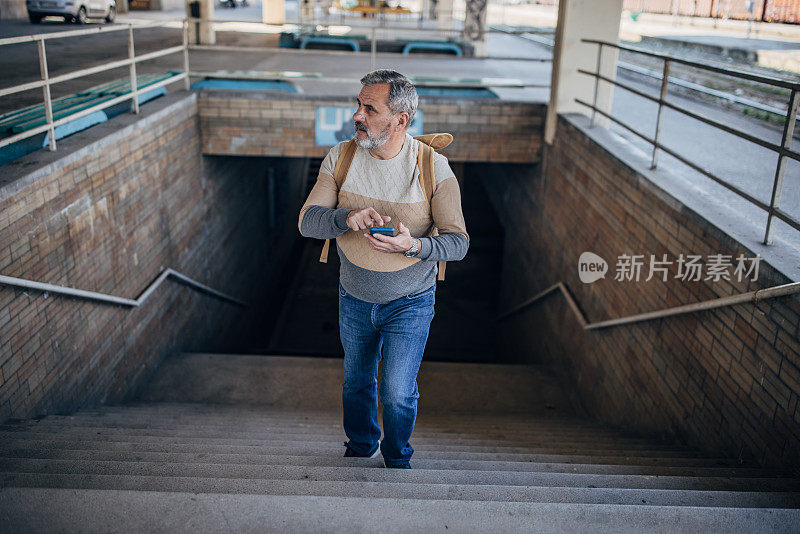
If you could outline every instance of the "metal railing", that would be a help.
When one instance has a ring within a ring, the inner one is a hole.
[[[0,285],[4,285],[28,289],[33,289],[45,292],[87,299],[93,301],[130,307],[140,307],[147,299],[167,278],[171,277],[195,290],[208,294],[221,300],[229,302],[242,307],[247,307],[248,304],[194,280],[168,267],[135,299],[131,299],[85,290],[39,282],[8,276],[0,275]]]
[[[209,71],[187,70],[190,77],[209,77],[239,79],[262,79],[292,81],[310,80],[333,83],[358,83],[361,78],[332,77],[312,72]],[[494,78],[480,78],[450,81],[446,78],[424,78],[411,76],[416,86],[426,86],[462,88],[467,87],[521,87],[544,88],[549,87],[549,83],[527,83],[516,79]],[[310,53],[345,56],[366,53],[340,50],[278,48],[266,46],[188,44],[188,50],[261,52],[270,51],[291,54],[299,54]],[[182,21],[185,27],[189,24],[210,24],[215,31],[220,31],[226,24],[251,24],[285,29],[286,31],[303,30],[305,26],[293,24],[278,24],[195,18],[187,18]],[[375,70],[377,63],[377,44],[380,37],[379,32],[391,32],[399,30],[370,24],[364,25],[344,24],[349,29],[370,29],[369,43],[370,70]],[[467,56],[441,55],[425,55],[425,60],[434,59],[452,61],[457,60],[461,61],[480,59],[532,62],[552,62],[552,57],[534,58],[511,56],[468,57]],[[449,30],[426,28],[420,29],[408,29],[416,33],[446,34]],[[486,33],[508,34],[513,33],[531,33],[527,31],[512,32],[488,29]],[[336,24],[316,24],[315,30],[341,26]]]
[[[458,29],[414,28],[399,28],[385,27],[373,24],[349,24],[321,23],[310,26],[299,24],[286,24],[256,23],[252,21],[236,21],[194,18],[189,18],[182,21],[185,25],[191,23],[197,24],[202,23],[213,25],[215,31],[225,31],[216,28],[231,24],[257,24],[262,26],[282,28],[288,31],[300,31],[312,29],[318,31],[322,29],[339,28],[344,27],[355,30],[369,30],[371,70],[375,69],[377,52],[377,44],[380,37],[379,32],[386,34],[396,33],[402,31],[424,34],[432,34],[453,39],[463,38],[463,31]],[[423,56],[427,59],[464,60],[477,59],[538,62],[552,62],[552,57],[530,58],[515,56],[458,56],[442,54],[438,56],[432,55]],[[244,51],[267,50],[275,50],[275,47],[263,47],[189,44],[189,49],[204,50],[240,50]],[[534,33],[529,30],[500,30],[488,28],[483,32],[487,34],[504,34],[519,35]],[[329,52],[352,54],[361,52],[348,52],[313,49],[314,53]],[[281,48],[280,52],[306,52],[289,48]],[[342,38],[347,34],[341,34]]]
[[[182,44],[141,55],[135,54],[134,30],[174,25],[177,21],[168,21],[152,23],[100,26],[95,28],[31,35],[0,39],[0,46],[33,42],[37,44],[41,80],[0,88],[0,97],[42,87],[45,112],[45,123],[15,135],[0,138],[0,148],[48,131],[48,146],[51,151],[55,151],[57,146],[55,128],[74,120],[118,104],[127,100],[132,100],[132,112],[139,114],[139,94],[183,80],[185,89],[190,89],[190,76],[211,75],[211,72],[189,72],[189,49],[209,50],[241,50],[262,51],[264,47],[239,47],[208,45],[190,45],[188,37],[190,23],[209,23],[222,25],[234,23],[252,23],[252,21],[226,21],[207,19],[187,18],[177,22],[182,26]],[[128,57],[56,76],[50,76],[47,59],[46,44],[47,40],[84,36],[119,31],[128,31]],[[130,67],[130,92],[55,120],[50,88],[55,84],[126,66]],[[136,67],[138,63],[176,53],[183,53],[183,71],[160,81],[147,85],[144,92],[137,86]],[[523,83],[518,80],[502,80],[495,78],[475,79],[472,86],[491,87],[546,87],[550,84],[539,84]],[[348,25],[349,28],[359,29],[368,28],[371,32],[371,44],[370,57],[371,71],[376,67],[378,32],[391,30],[373,25]],[[318,74],[295,76],[291,74],[275,77],[275,73],[268,73],[272,79],[290,80],[305,77],[313,77],[318,80],[331,82],[352,81],[348,79],[324,77]],[[494,57],[490,59],[537,62],[548,62],[550,58]],[[424,29],[413,28],[413,32],[444,34],[448,32],[437,29]],[[261,25],[291,28],[291,25],[256,23]],[[439,80],[426,84],[440,86],[447,83]],[[468,59],[448,55],[439,57],[449,59]],[[486,33],[508,33],[488,29]],[[323,28],[334,26],[329,24],[314,27]],[[283,52],[295,52],[290,49],[279,49]],[[451,83],[454,88],[465,84]],[[437,56],[426,56],[427,60]]]
[[[732,93],[714,89],[706,86],[670,75],[669,84],[731,103],[742,105],[779,116],[784,114],[784,110]],[[627,71],[658,80],[660,83],[663,78],[661,71],[656,71],[624,61],[618,60],[617,64],[618,70]],[[541,45],[552,50],[554,46],[554,40],[547,37],[547,32],[540,35],[529,34],[528,32],[507,32],[510,34],[514,34],[518,37]]]
[[[706,64],[656,53],[607,41],[585,39],[581,42],[598,45],[596,72],[578,69],[580,73],[591,76],[595,79],[594,96],[592,104],[576,98],[576,102],[592,109],[591,126],[595,126],[597,114],[602,115],[653,146],[651,164],[652,169],[657,167],[659,150],[671,156],[768,213],[763,243],[767,245],[772,244],[771,231],[774,219],[778,219],[800,232],[800,222],[779,207],[788,158],[800,162],[800,154],[790,148],[800,101],[800,84],[776,78]],[[790,90],[790,96],[785,118],[781,144],[775,144],[684,108],[667,100],[666,97],[670,74],[670,67],[673,63],[687,66],[710,72]],[[770,202],[766,203],[665,146],[661,142],[661,125],[664,108],[668,108],[725,132],[772,151],[778,154]],[[663,60],[660,94],[657,98],[627,84],[601,74],[603,47],[609,47]],[[601,80],[658,104],[654,138],[646,135],[597,106],[599,84]]]
[[[563,282],[558,282],[523,302],[498,315],[495,320],[500,321],[537,302],[553,292],[560,291],[565,298],[568,304],[583,330],[593,330],[663,318],[749,302],[756,303],[761,300],[800,293],[800,282],[796,282],[710,300],[649,312],[613,319],[589,323],[567,287]]]
[[[47,131],[49,132],[49,150],[56,151],[55,127],[128,100],[132,100],[132,112],[139,114],[139,92],[137,85],[136,70],[137,63],[176,53],[183,52],[183,72],[147,86],[146,92],[181,80],[185,80],[185,88],[189,89],[188,66],[188,26],[183,23],[183,41],[180,45],[136,56],[135,50],[133,30],[169,25],[168,22],[136,25],[131,24],[103,26],[97,28],[32,35],[0,39],[0,46],[32,42],[37,43],[41,80],[0,89],[0,97],[41,87],[43,91],[43,101],[45,109],[46,123],[18,134],[0,139],[0,148]],[[49,74],[45,42],[50,40],[112,32],[128,31],[128,55],[126,59],[118,60],[52,77]],[[129,65],[131,92],[71,114],[54,121],[50,87],[58,83],[94,74]]]

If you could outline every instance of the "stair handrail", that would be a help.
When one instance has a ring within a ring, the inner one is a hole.
[[[800,282],[796,282],[709,300],[674,307],[591,323],[587,321],[585,316],[578,306],[567,286],[560,281],[523,302],[498,315],[495,320],[500,321],[533,304],[552,292],[560,290],[577,319],[584,330],[594,330],[677,315],[738,304],[750,301],[756,303],[761,300],[783,296],[800,292]]]
[[[171,277],[195,290],[208,294],[221,300],[230,302],[242,307],[248,307],[248,304],[231,296],[214,289],[170,268],[163,270],[157,278],[135,299],[130,299],[97,292],[90,291],[2,275],[0,275],[0,284],[43,291],[58,294],[83,298],[95,301],[131,307],[140,307],[147,299],[167,278]]]

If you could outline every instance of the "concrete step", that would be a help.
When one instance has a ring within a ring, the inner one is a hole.
[[[247,431],[287,432],[292,433],[308,433],[318,430],[329,431],[343,428],[342,421],[276,421],[272,420],[256,421],[193,421],[184,419],[164,420],[157,418],[142,419],[112,420],[105,418],[79,418],[59,420],[48,418],[38,421],[29,421],[4,425],[0,428],[5,431],[21,431],[34,428],[83,428],[158,429],[190,430],[200,428],[209,431],[226,431],[230,429],[240,432]],[[656,439],[622,434],[608,430],[598,431],[570,425],[534,427],[530,426],[513,428],[499,425],[492,427],[474,425],[470,427],[463,425],[448,427],[441,425],[433,425],[422,422],[414,425],[414,435],[427,436],[435,435],[449,437],[460,435],[466,436],[500,437],[527,437],[544,436],[550,438],[564,437],[574,439],[619,439],[642,442],[659,443]],[[379,426],[383,426],[379,417]]]
[[[236,406],[214,405],[206,405],[191,403],[158,403],[153,406],[132,405],[128,406],[112,406],[88,409],[69,415],[74,417],[119,418],[128,418],[145,421],[161,418],[165,420],[218,423],[231,421],[242,422],[268,422],[272,421],[289,422],[339,422],[343,419],[341,411],[282,410],[281,408],[266,406],[253,407],[249,410],[235,410]],[[576,428],[609,431],[609,427],[590,420],[558,413],[554,410],[539,414],[519,414],[497,413],[444,415],[418,409],[416,425],[426,425],[449,428],[499,427],[540,429],[553,428]],[[380,404],[378,412],[383,412]]]
[[[316,480],[343,481],[356,480],[380,482],[397,481],[413,483],[486,484],[529,486],[588,487],[732,491],[800,491],[800,480],[781,478],[738,478],[728,477],[658,476],[631,474],[595,474],[548,472],[514,472],[506,471],[426,469],[396,470],[382,468],[382,464],[367,466],[345,466],[341,467],[319,466],[216,464],[190,464],[184,463],[97,461],[41,459],[0,459],[0,471],[11,474],[20,473],[138,476],[228,478],[281,480]],[[13,480],[6,479],[9,485],[14,485]]]
[[[207,414],[254,415],[268,414],[275,415],[306,415],[310,416],[342,414],[341,382],[339,388],[339,397],[336,402],[322,406],[288,406],[261,404],[257,405],[188,401],[148,401],[136,399],[120,404],[108,404],[84,407],[80,409],[80,413],[98,412],[103,413],[122,412],[130,410],[136,412],[154,412],[172,415],[181,414]],[[555,405],[557,407],[540,413],[493,411],[479,411],[471,413],[457,412],[458,416],[473,420],[492,420],[497,418],[510,421],[539,420],[551,418],[562,419],[586,420]],[[434,410],[429,410],[419,414],[435,420],[453,420],[451,413]],[[421,396],[417,403],[422,402]]]
[[[77,413],[68,415],[49,415],[43,418],[30,420],[31,422],[64,421],[93,421],[117,423],[149,423],[160,422],[164,423],[221,425],[242,424],[341,424],[342,418],[341,413],[327,413],[312,417],[307,414],[282,414],[267,412],[248,414],[229,414],[222,412],[171,414],[164,412],[148,412],[137,410],[110,412],[98,412],[83,410]],[[529,418],[504,421],[494,417],[491,421],[467,417],[452,418],[448,421],[442,420],[431,420],[426,414],[418,413],[416,427],[429,427],[446,430],[457,429],[474,429],[478,428],[518,430],[554,430],[567,429],[616,434],[613,430],[593,422],[575,418]]]
[[[82,410],[78,415],[127,418],[134,420],[152,421],[161,417],[169,417],[169,420],[195,423],[203,425],[228,424],[232,421],[255,421],[269,423],[277,421],[302,424],[318,424],[341,425],[342,416],[340,412],[327,412],[298,410],[288,411],[282,408],[266,407],[251,407],[246,411],[234,406],[187,403],[155,403],[124,406],[106,406],[92,410]],[[640,438],[635,434],[611,429],[594,421],[557,414],[551,411],[544,414],[475,414],[441,415],[419,412],[414,431],[480,432],[488,429],[509,433],[540,432],[586,432],[590,435],[598,434],[619,437]]]
[[[36,420],[10,421],[0,425],[0,430],[7,432],[21,432],[52,428],[85,428],[132,429],[187,430],[198,429],[206,431],[259,431],[263,429],[301,433],[317,430],[334,430],[343,428],[342,419],[333,419],[312,421],[308,420],[271,420],[209,421],[202,419],[195,420],[187,419],[165,420],[157,416],[145,418],[119,418],[111,419],[103,417],[56,416]],[[575,425],[519,426],[515,427],[499,424],[490,426],[461,424],[457,425],[431,424],[423,421],[415,424],[414,432],[451,436],[457,435],[472,436],[500,435],[511,436],[562,436],[582,439],[609,438],[655,443],[659,440],[628,434],[619,433],[608,429],[596,430]],[[379,417],[379,424],[383,424]]]
[[[158,453],[135,451],[100,451],[18,449],[14,451],[0,451],[0,462],[7,461],[7,465],[14,467],[14,459],[48,459],[78,461],[101,461],[204,464],[235,465],[277,465],[346,467],[362,465],[363,459],[345,458],[333,451],[324,456],[296,455],[244,455],[185,453]],[[545,462],[539,461],[490,460],[440,459],[419,458],[415,455],[413,468],[426,469],[460,469],[494,471],[537,472],[571,472],[589,474],[642,474],[663,476],[726,477],[767,477],[776,475],[765,470],[752,468],[728,467],[616,464],[562,462],[554,461]],[[382,459],[373,459],[369,464],[381,465]]]
[[[118,531],[123,524],[128,531],[153,531],[153,517],[159,517],[158,527],[165,532],[259,532],[268,531],[295,532],[400,530],[408,532],[519,532],[535,530],[539,532],[628,532],[663,531],[666,524],[670,531],[683,532],[738,531],[787,532],[797,522],[800,512],[788,509],[716,508],[658,506],[466,501],[357,497],[196,494],[189,493],[74,490],[43,488],[3,488],[0,494],[0,507],[8,529],[47,531],[57,524],[62,531]]]
[[[343,377],[343,360],[339,358],[315,358],[227,354],[209,354],[179,353],[166,357],[138,400],[148,402],[190,402],[247,405],[265,405],[297,408],[322,409],[341,405]],[[545,366],[459,363],[422,361],[417,378],[421,408],[449,413],[477,413],[482,412],[533,413],[546,411],[546,404],[558,405],[565,411],[571,411],[570,404],[553,372]]]
[[[341,413],[310,414],[304,411],[289,415],[267,412],[261,412],[250,415],[208,411],[201,413],[170,414],[169,408],[152,411],[118,409],[113,413],[96,413],[85,410],[69,416],[52,416],[30,421],[43,423],[60,420],[109,424],[119,423],[123,425],[152,424],[201,426],[205,427],[234,426],[248,427],[269,426],[293,426],[298,427],[335,426],[341,429],[342,419]],[[458,433],[473,433],[490,431],[505,433],[582,433],[589,436],[601,435],[620,437],[640,438],[635,434],[620,432],[590,421],[574,418],[540,417],[511,418],[504,414],[486,418],[462,415],[446,418],[435,418],[427,414],[418,413],[414,431]],[[178,405],[177,410],[181,410],[187,405]]]
[[[15,430],[53,425],[68,425],[76,427],[103,426],[117,426],[121,428],[205,428],[223,430],[242,428],[252,429],[269,428],[291,428],[295,429],[342,428],[342,416],[338,414],[321,414],[314,416],[301,412],[287,416],[287,414],[259,414],[251,416],[229,415],[225,412],[172,416],[161,410],[149,413],[141,413],[137,410],[120,410],[115,414],[88,414],[84,412],[66,416],[49,416],[41,419],[9,422],[1,427],[5,430]],[[580,436],[588,438],[609,437],[637,440],[644,439],[633,435],[626,435],[581,419],[552,419],[534,418],[522,420],[493,418],[488,421],[466,416],[452,417],[448,420],[431,421],[420,414],[415,424],[415,432],[458,433],[484,435],[488,433],[518,435],[555,435]]]
[[[12,440],[0,442],[0,456],[15,457],[38,457],[70,451],[77,453],[85,452],[101,459],[104,454],[114,455],[115,451],[169,454],[185,454],[234,457],[243,456],[284,456],[303,457],[330,456],[331,449],[327,446],[295,448],[280,446],[201,445],[180,443],[137,443],[107,441]],[[674,456],[667,457],[619,455],[614,456],[536,453],[532,454],[518,453],[445,451],[435,448],[428,449],[415,447],[414,459],[533,462],[584,463],[627,465],[648,465],[686,467],[743,467],[738,461],[727,458],[701,458]]]
[[[19,421],[7,421],[7,425],[58,423],[131,424],[154,424],[220,426],[276,426],[293,425],[297,426],[334,425],[341,426],[343,418],[342,414],[327,414],[312,418],[298,414],[293,416],[265,414],[247,416],[219,414],[195,414],[169,415],[165,413],[122,412],[115,414],[100,414],[81,412],[68,415],[50,415],[42,418]],[[598,433],[618,436],[624,434],[589,421],[577,419],[545,419],[533,418],[524,420],[510,421],[495,420],[491,421],[473,420],[468,417],[459,417],[448,420],[431,421],[424,414],[418,414],[414,429],[445,431],[465,431],[488,430],[512,432],[547,432],[578,431],[594,435]]]
[[[14,435],[23,436],[30,436],[49,433],[61,436],[73,436],[89,433],[118,436],[127,435],[143,435],[181,437],[226,437],[231,438],[275,440],[279,438],[289,441],[318,440],[328,441],[347,437],[342,428],[305,428],[287,429],[282,427],[256,428],[247,430],[227,428],[220,426],[213,428],[190,425],[177,426],[161,425],[120,425],[114,426],[55,424],[0,425],[0,438]],[[452,443],[482,446],[494,445],[505,446],[568,446],[572,445],[581,446],[589,444],[597,446],[611,446],[619,448],[642,449],[688,450],[688,448],[667,445],[651,440],[605,436],[594,436],[583,434],[565,434],[533,433],[526,435],[514,435],[490,436],[483,434],[472,435],[461,433],[453,433],[449,436],[436,432],[415,432],[412,435],[414,442],[447,444]]]
[[[175,427],[201,425],[205,427],[229,426],[235,423],[243,426],[272,425],[294,425],[298,427],[314,428],[318,425],[341,428],[341,413],[301,412],[288,416],[285,411],[266,412],[260,409],[251,416],[235,412],[219,414],[205,405],[191,404],[152,405],[153,410],[144,410],[137,406],[129,408],[123,407],[111,412],[112,407],[105,407],[102,413],[86,410],[70,416],[50,416],[40,421],[46,421],[51,417],[64,417],[66,421],[71,417],[87,421],[96,420],[129,423],[133,426],[138,422],[149,424],[157,421],[166,424],[173,422]],[[428,432],[445,433],[479,433],[483,435],[487,432],[510,435],[551,434],[598,436],[612,436],[616,438],[641,439],[654,443],[664,443],[650,438],[643,438],[635,434],[612,430],[595,422],[576,418],[548,417],[522,415],[494,414],[488,417],[480,416],[436,417],[420,413],[415,424],[414,435],[423,435]],[[192,412],[181,415],[168,414],[188,410]],[[226,410],[230,407],[218,406],[213,407]],[[202,408],[203,414],[194,413]]]
[[[170,491],[197,494],[243,494],[292,495],[443,500],[470,500],[492,502],[539,502],[665,506],[768,508],[795,508],[800,500],[799,493],[644,489],[522,486],[494,485],[436,484],[396,482],[288,480],[250,480],[223,478],[130,476],[122,477],[103,475],[90,475],[15,473],[10,475],[0,474],[0,482],[7,487],[94,489],[107,491],[122,490],[156,492]]]
[[[46,440],[72,447],[75,442],[94,442],[127,443],[139,445],[150,444],[161,444],[168,447],[179,445],[188,445],[198,447],[218,446],[232,448],[236,447],[275,448],[279,447],[287,451],[294,451],[298,454],[317,454],[325,451],[342,447],[343,440],[327,441],[300,441],[215,438],[148,436],[131,435],[115,436],[101,434],[79,434],[75,436],[61,436],[57,438],[50,434],[44,433],[27,436],[16,434],[1,437],[0,442],[6,442],[11,446],[24,446],[31,440]],[[552,445],[545,447],[505,446],[490,446],[429,443],[415,440],[412,435],[414,450],[423,451],[494,453],[519,454],[555,454],[578,455],[647,457],[666,458],[671,457],[694,458],[710,458],[710,455],[686,450],[654,449],[638,449],[605,447],[599,448],[592,445],[563,447]]]
[[[289,434],[300,435],[305,434],[343,432],[343,423],[283,423],[270,422],[262,424],[242,423],[218,424],[152,421],[148,422],[134,422],[99,420],[95,419],[54,420],[48,419],[37,422],[27,422],[19,424],[0,426],[0,429],[15,432],[33,428],[48,429],[55,431],[66,428],[146,429],[188,430],[202,428],[208,431],[225,431],[231,428],[236,428],[238,432],[255,431],[271,434]],[[471,430],[450,429],[415,426],[413,436],[423,438],[433,437],[456,438],[510,439],[519,440],[537,439],[584,441],[610,439],[617,441],[627,440],[632,443],[667,444],[651,439],[621,436],[613,432],[593,432],[580,429],[544,430],[477,429]]]

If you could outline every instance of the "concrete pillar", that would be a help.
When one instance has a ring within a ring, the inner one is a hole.
[[[436,13],[436,18],[438,22],[438,28],[441,30],[449,30],[453,28],[453,8],[454,0],[438,0],[435,5]]]
[[[423,0],[422,2],[421,13],[423,20],[436,20],[436,12],[435,14],[437,0]]]
[[[558,114],[576,112],[591,115],[592,110],[575,102],[575,97],[589,103],[593,103],[595,82],[594,78],[578,72],[579,68],[592,72],[596,71],[598,51],[598,45],[582,43],[580,39],[595,39],[618,43],[623,0],[560,0],[559,5],[551,79],[551,91],[545,126],[545,143],[552,144]],[[609,47],[603,47],[601,74],[611,79],[615,78],[618,51]],[[601,81],[598,90],[597,107],[608,112],[612,105],[613,85]],[[595,123],[607,127],[609,121],[598,114]]]
[[[269,24],[285,24],[285,0],[262,0],[262,22]]]
[[[315,2],[317,0],[298,0],[298,13],[299,21],[306,24],[314,20]]]
[[[195,1],[199,2],[199,11],[200,19],[210,20],[214,18],[214,0],[191,0],[187,0],[185,5],[187,18],[189,16],[188,38],[189,44],[197,44],[212,45],[216,43],[215,32],[211,24],[207,22],[199,22],[192,19],[192,13],[191,4]]]
[[[486,21],[488,0],[466,0],[465,11],[464,34],[465,39],[471,42],[475,48],[475,55],[480,57],[485,55],[486,47]]]
[[[26,19],[28,17],[25,0],[0,0],[0,20]],[[39,32],[30,32],[34,34]]]

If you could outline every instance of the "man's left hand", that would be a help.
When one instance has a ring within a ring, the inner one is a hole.
[[[409,230],[400,222],[398,228],[398,235],[392,237],[380,234],[371,235],[365,232],[364,236],[368,239],[374,250],[387,253],[401,253],[410,249],[413,242]]]

